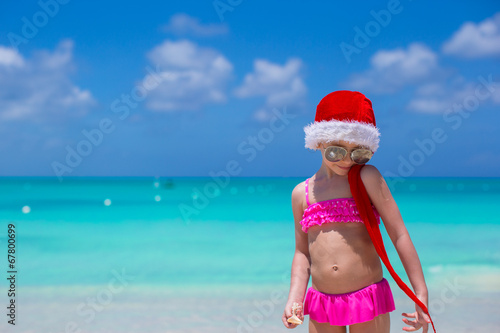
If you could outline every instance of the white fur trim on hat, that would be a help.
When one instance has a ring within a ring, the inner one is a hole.
[[[379,138],[380,134],[378,129],[371,124],[353,121],[345,121],[331,120],[312,123],[304,127],[305,135],[305,147],[310,149],[317,150],[317,145],[322,142],[328,142],[341,140],[365,146],[372,150],[374,153],[378,148],[380,139]]]

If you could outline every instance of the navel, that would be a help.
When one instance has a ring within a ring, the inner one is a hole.
[[[333,265],[332,268],[335,272],[336,271],[338,270],[338,266],[337,265]]]

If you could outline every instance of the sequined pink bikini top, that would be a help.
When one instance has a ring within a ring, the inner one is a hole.
[[[309,179],[306,179],[305,184],[305,194],[308,207],[305,210],[301,222],[303,232],[307,232],[310,227],[316,225],[321,225],[325,223],[338,222],[355,222],[364,223],[360,215],[357,207],[354,198],[338,198],[317,202],[311,205],[309,201],[308,190],[308,185]],[[378,224],[380,224],[380,216],[374,206],[372,205]]]

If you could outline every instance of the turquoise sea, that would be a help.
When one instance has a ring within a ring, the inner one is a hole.
[[[0,280],[0,332],[34,333],[187,332],[286,332],[280,318],[288,294],[290,269],[294,246],[293,221],[290,202],[292,188],[305,178],[236,178],[215,180],[211,178],[67,178],[60,182],[57,178],[0,178],[0,258],[0,270],[5,278]],[[408,178],[392,187],[392,191],[421,260],[430,294],[429,308],[439,332],[500,332],[500,178]],[[391,315],[391,332],[402,332],[401,312],[414,312],[414,306],[385,271],[396,300],[396,310]],[[9,229],[15,230],[15,326],[8,323],[11,285],[8,259]],[[393,245],[382,229],[391,262],[398,273],[408,281]],[[307,332],[307,321],[292,332]]]

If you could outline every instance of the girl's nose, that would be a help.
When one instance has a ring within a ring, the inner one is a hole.
[[[349,153],[345,156],[344,161],[345,161],[349,163],[353,163],[353,162],[350,155],[352,154]]]

